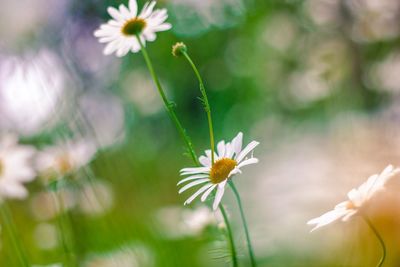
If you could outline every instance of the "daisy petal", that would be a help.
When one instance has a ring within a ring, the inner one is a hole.
[[[115,19],[116,21],[120,21],[124,20],[124,16],[115,8],[113,7],[109,7],[107,10],[107,11],[111,17]]]
[[[189,198],[185,201],[184,205],[188,205],[189,204],[198,196],[208,189],[214,185],[210,183],[208,184],[207,184],[202,187],[195,193]]]
[[[190,176],[184,179],[181,180],[176,184],[179,185],[188,181],[202,178],[206,178],[209,176],[204,174],[200,174],[202,175],[196,175]]]
[[[217,144],[217,149],[219,158],[224,158],[225,156],[225,141],[223,140],[221,141]]]
[[[136,17],[138,9],[137,2],[136,0],[130,0],[129,3],[129,8],[130,12],[134,18],[135,17]]]
[[[251,152],[259,143],[260,142],[254,141],[250,142],[236,157],[236,161],[239,163],[245,158],[247,154]]]
[[[216,189],[214,188],[218,186],[215,184],[212,186],[202,195],[201,200],[203,202],[204,202],[212,191],[212,190]]]
[[[245,160],[241,162],[238,166],[238,168],[240,168],[247,165],[258,163],[260,161],[256,158],[252,158]]]
[[[243,133],[241,132],[239,132],[237,136],[233,139],[231,143],[232,143],[235,155],[238,156],[242,148]]]
[[[204,183],[209,181],[209,179],[199,179],[197,180],[192,182],[186,185],[180,189],[178,193],[180,194],[190,188],[199,184]]]
[[[215,199],[213,205],[213,210],[216,210],[218,207],[221,201],[224,194],[226,181],[224,183],[220,183],[218,186],[218,187]]]

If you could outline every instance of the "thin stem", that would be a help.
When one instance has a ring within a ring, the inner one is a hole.
[[[28,259],[22,246],[17,235],[17,232],[15,228],[14,222],[12,218],[11,213],[6,203],[2,203],[0,209],[1,216],[3,221],[3,225],[8,233],[11,240],[11,242],[18,256],[21,266],[28,267],[30,266]]]
[[[153,79],[155,83],[159,93],[170,116],[186,145],[193,161],[198,165],[198,160],[196,155],[191,141],[185,130],[181,124],[174,110],[174,104],[168,100],[165,94],[157,75],[156,74],[146,49],[141,40],[139,36],[136,36],[141,48],[142,53],[145,60],[148,68]]]
[[[251,265],[252,267],[256,267],[257,266],[254,253],[253,250],[249,233],[248,227],[244,213],[242,205],[241,200],[239,193],[234,184],[232,180],[229,180],[229,184],[236,198],[239,208],[242,221],[244,228],[247,244],[248,250],[250,257]]]
[[[60,236],[60,240],[62,244],[64,251],[66,259],[66,266],[74,267],[78,266],[77,264],[75,250],[74,241],[72,231],[72,226],[69,217],[65,208],[64,202],[61,195],[59,190],[57,188],[57,192],[52,192],[53,197],[56,207],[56,209],[59,213],[57,220]]]
[[[200,166],[197,156],[195,152],[191,141],[185,130],[177,117],[173,108],[174,104],[169,101],[166,96],[157,75],[156,74],[148,54],[139,36],[137,35],[137,39],[141,47],[141,50],[151,75],[155,83],[159,93],[170,116],[175,125],[179,132],[190,154],[192,159],[196,166]],[[233,239],[233,233],[231,229],[228,217],[226,215],[225,211],[220,204],[221,213],[223,214],[224,220],[228,230],[228,234],[232,253],[232,258],[233,266],[237,267],[237,259],[236,252]]]
[[[237,253],[236,252],[234,241],[232,229],[230,225],[228,217],[226,212],[222,204],[221,205],[220,203],[219,208],[223,216],[227,230],[228,234],[228,238],[230,246],[231,251],[232,263],[233,267],[237,267],[238,265]]]
[[[191,66],[198,80],[200,89],[202,95],[202,99],[207,116],[208,123],[209,129],[210,140],[211,152],[211,161],[214,165],[214,156],[215,146],[213,126],[211,113],[211,109],[206,92],[205,86],[199,71],[187,52],[183,52],[184,56]],[[232,229],[230,225],[229,219],[224,208],[220,203],[219,208],[222,214],[227,228],[228,236],[229,243],[231,251],[232,263],[233,267],[237,267],[238,265],[237,253],[236,251]]]
[[[211,113],[211,109],[206,92],[205,86],[201,76],[196,66],[190,57],[187,52],[182,53],[187,60],[191,66],[198,80],[205,110],[207,114],[208,123],[209,129],[210,140],[211,150],[211,161],[213,165],[214,163],[214,157],[215,143],[214,139],[213,126]]]
[[[382,248],[382,256],[378,264],[377,263],[377,267],[381,267],[383,264],[385,260],[386,256],[386,247],[384,242],[381,236],[375,227],[370,220],[366,215],[363,214],[361,215],[364,220],[375,235],[379,241],[380,244]]]

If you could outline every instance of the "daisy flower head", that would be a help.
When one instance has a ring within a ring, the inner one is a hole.
[[[35,149],[31,146],[18,144],[18,138],[13,135],[6,135],[1,137],[0,138],[0,201],[9,198],[22,199],[27,198],[28,192],[23,185],[24,183],[32,181],[37,176],[31,163],[31,161],[35,153]]]
[[[95,156],[96,150],[95,146],[90,142],[85,140],[73,140],[47,147],[38,153],[36,160],[36,167],[40,173],[44,178],[49,180],[65,176],[77,171],[84,166],[90,163],[94,156]]]
[[[216,210],[223,196],[227,182],[232,176],[241,172],[241,168],[247,165],[258,163],[258,158],[253,157],[253,151],[260,142],[254,141],[250,142],[246,147],[242,149],[243,135],[240,131],[235,138],[230,142],[220,141],[217,146],[217,150],[214,154],[214,163],[212,160],[211,150],[206,150],[204,156],[199,157],[199,162],[201,163],[202,167],[183,168],[180,172],[181,176],[189,176],[178,182],[178,185],[188,183],[179,190],[179,194],[197,185],[203,185],[200,189],[195,192],[192,196],[185,201],[185,205],[189,204],[197,197],[202,194],[201,201],[205,201],[214,189],[216,189],[216,193],[213,205],[213,209]]]
[[[366,182],[362,184],[357,188],[353,189],[347,194],[348,200],[342,202],[335,206],[333,210],[326,213],[322,215],[307,222],[307,224],[311,225],[315,225],[311,232],[321,227],[329,224],[339,220],[346,221],[350,219],[354,215],[358,214],[362,208],[364,208],[371,198],[378,192],[384,189],[385,185],[392,177],[396,175],[400,172],[400,168],[395,168],[391,165],[389,165],[379,174],[375,174],[369,177]]]
[[[136,0],[129,0],[128,8],[122,4],[121,4],[118,9],[111,7],[108,8],[108,12],[112,18],[106,23],[101,25],[93,34],[98,38],[100,43],[107,43],[104,52],[105,55],[109,55],[115,52],[118,57],[125,56],[130,51],[134,53],[140,51],[141,46],[137,38],[140,38],[141,43],[144,45],[146,41],[153,42],[156,38],[156,32],[165,31],[171,29],[171,24],[164,22],[168,18],[167,9],[154,9],[156,2],[154,1],[147,2],[139,14]]]

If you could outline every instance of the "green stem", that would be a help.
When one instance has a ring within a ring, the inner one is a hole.
[[[146,49],[141,40],[139,36],[136,36],[141,48],[142,53],[148,68],[153,79],[155,83],[159,93],[170,116],[186,145],[189,153],[194,162],[198,163],[198,159],[194,151],[192,143],[190,139],[185,130],[181,124],[174,110],[174,104],[168,100],[165,94],[157,75],[156,74]]]
[[[64,202],[61,195],[59,190],[57,188],[57,192],[52,192],[53,197],[56,207],[56,209],[59,213],[57,219],[57,223],[59,228],[60,240],[62,244],[64,250],[65,256],[66,266],[73,267],[78,267],[75,251],[74,241],[72,231],[72,225],[69,217],[65,208]]]
[[[237,253],[236,252],[234,241],[232,229],[229,222],[228,216],[222,204],[222,202],[219,206],[219,208],[224,219],[228,234],[228,238],[231,251],[232,263],[233,267],[237,267],[238,265]]]
[[[211,161],[213,165],[214,163],[214,156],[215,144],[213,130],[213,126],[211,113],[211,109],[206,92],[205,86],[201,76],[196,66],[190,57],[187,52],[182,53],[187,60],[191,66],[198,80],[203,101],[205,110],[207,114],[208,123],[209,129],[210,140],[211,150]]]
[[[177,117],[173,108],[173,103],[169,102],[165,94],[157,75],[156,74],[148,54],[139,36],[136,36],[139,43],[141,47],[141,50],[148,68],[166,108],[171,118],[179,132],[186,145],[191,157],[194,162],[196,166],[200,166],[197,156],[195,152],[191,141],[185,130]],[[231,245],[232,256],[232,260],[235,267],[237,267],[237,260],[236,251],[234,245],[233,233],[231,229],[228,217],[226,215],[225,211],[220,204],[221,213],[223,214],[224,220],[228,230],[229,241]]]
[[[17,232],[12,218],[11,213],[6,203],[2,203],[0,209],[1,216],[3,221],[3,225],[6,230],[8,233],[11,240],[11,242],[18,256],[21,266],[28,267],[30,266],[28,259],[22,246],[17,235]]]
[[[211,161],[214,165],[214,156],[215,146],[213,126],[211,113],[211,109],[206,92],[203,80],[196,66],[186,51],[182,53],[191,66],[198,80],[204,106],[207,116],[208,123],[209,129],[210,140],[211,152]],[[232,229],[230,225],[229,219],[224,208],[220,203],[219,208],[223,216],[226,226],[228,234],[228,238],[231,251],[232,263],[234,267],[238,266],[237,252],[236,251]]]
[[[250,257],[251,265],[252,267],[256,267],[257,266],[254,253],[253,250],[250,237],[248,228],[247,224],[242,205],[241,200],[239,193],[234,184],[232,180],[229,180],[229,184],[236,198],[239,208],[242,221],[244,228],[247,244],[248,250]]]
[[[383,264],[385,260],[386,256],[386,247],[384,242],[381,236],[375,227],[370,220],[366,215],[363,214],[361,215],[364,220],[375,235],[379,241],[380,244],[382,248],[382,256],[378,264],[377,263],[377,267],[381,267]]]

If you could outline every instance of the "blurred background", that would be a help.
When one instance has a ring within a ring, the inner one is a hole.
[[[240,131],[244,132],[245,143],[255,139],[261,142],[255,153],[261,162],[234,178],[243,200],[259,266],[375,266],[380,256],[379,242],[361,219],[355,218],[346,223],[335,224],[310,234],[306,222],[330,209],[345,198],[348,191],[362,183],[370,175],[381,172],[387,164],[399,165],[400,153],[400,2],[396,0],[158,0],[158,7],[167,7],[173,30],[158,34],[157,41],[146,46],[169,96],[177,105],[176,110],[192,138],[198,155],[209,147],[207,121],[200,102],[197,81],[186,61],[171,56],[171,46],[178,41],[185,41],[193,59],[198,65],[205,81],[213,113],[216,140],[230,140]],[[176,184],[180,180],[178,169],[191,165],[191,159],[183,154],[183,145],[163,106],[140,54],[130,54],[122,59],[102,54],[103,46],[93,37],[93,31],[109,17],[106,8],[128,2],[119,0],[3,0],[0,12],[0,131],[18,133],[23,143],[32,144],[41,150],[73,141],[85,144],[96,152],[63,189],[63,197],[73,222],[74,240],[80,262],[86,267],[170,267],[230,266],[227,246],[219,216],[197,202],[188,207],[182,205],[188,194],[178,195]],[[62,260],[62,246],[58,240],[57,211],[40,178],[29,184],[29,199],[9,203],[22,241],[32,262],[38,266],[56,264]],[[400,266],[399,187],[395,182],[390,192],[376,200],[369,210],[369,215],[388,245],[388,258],[385,266]],[[247,267],[247,253],[236,204],[229,189],[223,199],[231,216],[242,265]],[[0,266],[19,266],[6,234],[1,231]]]

